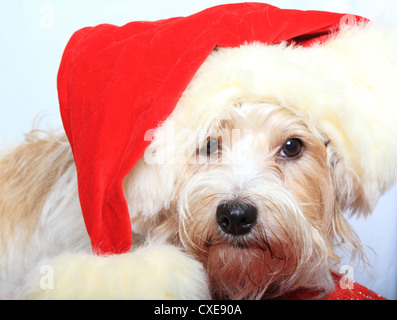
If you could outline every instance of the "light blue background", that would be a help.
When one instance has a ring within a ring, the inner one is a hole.
[[[64,48],[73,32],[82,27],[104,23],[120,25],[136,20],[154,20],[191,14],[214,5],[239,1],[179,0],[145,0],[141,1],[123,0],[3,0],[0,15],[0,146],[5,146],[21,140],[24,133],[30,130],[34,120],[39,116],[44,117],[40,127],[50,126],[54,128],[62,127],[59,116],[56,83],[57,70]],[[376,255],[368,249],[368,257],[371,263],[370,269],[372,277],[368,275],[362,267],[354,265],[354,280],[391,299],[397,299],[397,186],[382,198],[376,211],[369,219],[352,222],[363,242],[375,251]],[[279,0],[269,0],[268,3],[279,7],[309,10],[323,10],[358,14],[374,20],[385,21],[396,26],[397,1],[391,0]],[[345,259],[344,264],[349,264],[349,260]]]

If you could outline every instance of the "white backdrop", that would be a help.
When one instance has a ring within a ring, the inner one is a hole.
[[[0,13],[0,145],[4,146],[21,140],[24,133],[30,130],[36,116],[43,116],[42,128],[48,124],[55,129],[61,127],[61,122],[59,117],[56,84],[56,77],[59,64],[65,46],[72,33],[82,27],[106,23],[121,25],[134,20],[154,20],[191,14],[214,5],[239,1],[181,0],[146,0],[142,1],[119,0],[3,0]],[[367,250],[372,277],[361,266],[353,265],[354,280],[364,285],[390,299],[397,299],[397,186],[382,198],[375,213],[366,220],[350,220],[364,243],[372,248],[377,253]],[[374,20],[381,20],[397,26],[393,18],[397,11],[397,1],[391,0],[268,0],[267,3],[284,8],[291,8],[309,10],[323,10],[358,14]],[[350,264],[347,258],[343,264]]]

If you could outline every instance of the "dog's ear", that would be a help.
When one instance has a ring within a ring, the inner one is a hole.
[[[354,168],[346,164],[341,156],[336,151],[331,141],[326,141],[326,145],[328,158],[328,163],[333,181],[333,185],[335,192],[336,206],[338,206],[340,211],[349,213],[352,215],[357,213],[366,215],[372,212],[374,208],[373,200],[365,196],[365,191],[361,183],[358,175]]]
[[[132,225],[132,231],[139,234],[146,234],[151,228],[156,226],[165,214],[169,211],[176,192],[177,181],[183,173],[184,167],[183,159],[178,158],[179,153],[184,153],[181,146],[181,140],[186,140],[184,135],[180,133],[176,125],[177,120],[180,119],[180,112],[176,111],[164,122],[157,128],[148,131],[145,135],[145,139],[151,142],[149,146],[142,157],[123,181],[123,191],[127,202]]]
[[[357,258],[365,264],[368,263],[362,248],[362,244],[360,239],[347,220],[344,213],[357,214],[369,214],[372,210],[372,205],[367,201],[364,190],[361,185],[357,176],[352,168],[346,168],[340,156],[335,151],[331,141],[326,140],[325,145],[327,149],[329,171],[331,178],[331,190],[334,194],[334,202],[328,206],[330,211],[326,218],[328,221],[324,222],[328,227],[328,235],[330,240],[329,245],[329,255],[333,260],[335,264],[340,264],[340,257],[339,255],[341,250],[349,253],[353,260]]]
[[[127,202],[132,225],[132,232],[140,234],[147,234],[148,231],[157,224],[162,214],[170,209],[170,205],[174,195],[175,189],[176,171],[178,167],[167,165],[163,165],[155,163],[148,163],[142,158],[124,180],[123,185],[124,192]]]

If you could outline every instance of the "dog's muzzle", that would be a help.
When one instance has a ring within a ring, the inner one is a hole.
[[[228,234],[235,236],[241,236],[250,233],[252,229],[255,225],[257,221],[257,208],[250,204],[238,201],[233,201],[220,204],[217,208],[216,215],[217,221],[222,231]]]

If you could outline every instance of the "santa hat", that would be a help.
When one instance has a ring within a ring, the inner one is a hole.
[[[241,3],[214,7],[190,16],[150,22],[133,22],[123,26],[103,25],[81,29],[73,35],[65,50],[58,76],[59,101],[64,127],[70,142],[76,164],[81,207],[94,252],[102,254],[122,253],[130,250],[132,242],[131,221],[123,191],[122,181],[143,155],[150,142],[143,139],[146,131],[157,127],[171,115],[190,82],[214,84],[212,79],[203,72],[198,75],[198,69],[209,70],[217,64],[206,67],[204,62],[216,47],[235,48],[247,43],[261,43],[263,47],[293,53],[294,59],[286,59],[287,64],[277,63],[278,53],[270,54],[266,65],[269,69],[267,79],[255,76],[246,83],[240,83],[239,95],[251,95],[284,105],[303,117],[327,136],[336,145],[336,151],[360,182],[370,207],[396,178],[396,97],[391,94],[397,88],[396,56],[389,53],[397,48],[395,37],[381,38],[364,25],[369,21],[356,16],[314,11],[283,10],[263,3]],[[239,68],[246,68],[244,58],[233,62]],[[233,85],[225,75],[219,87]],[[339,66],[333,74],[327,71],[332,63]],[[328,78],[327,82],[315,83],[315,73],[319,79]],[[227,70],[224,62],[216,70],[220,72]],[[189,97],[192,102],[196,93],[192,89]],[[344,99],[327,99],[330,94]],[[365,60],[380,56],[382,61]],[[351,31],[341,31],[346,24]],[[336,35],[344,33],[341,42]],[[313,52],[313,62],[307,53]],[[270,81],[270,75],[279,75]],[[295,76],[288,77],[292,69]],[[245,80],[233,78],[236,82]]]

